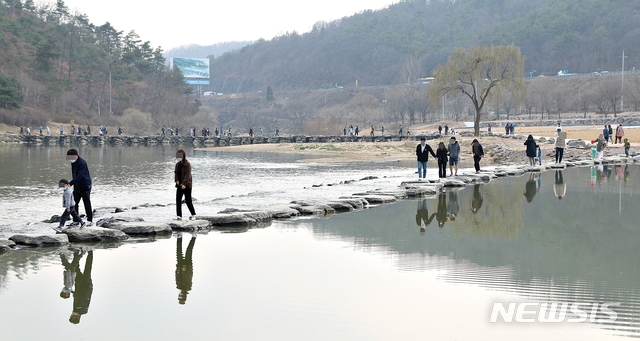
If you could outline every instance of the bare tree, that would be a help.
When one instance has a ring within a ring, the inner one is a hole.
[[[622,86],[618,79],[610,77],[605,78],[607,79],[601,79],[601,80],[598,86],[598,90],[602,95],[609,103],[609,107],[613,109],[614,117],[617,117],[616,106],[621,97],[622,93]]]
[[[439,104],[443,95],[449,93],[465,95],[471,102],[475,110],[474,127],[474,134],[478,137],[482,111],[489,97],[500,93],[511,92],[515,98],[521,99],[525,96],[524,73],[524,60],[517,46],[480,46],[467,49],[456,49],[445,65],[438,66],[434,73],[435,80],[429,92],[432,102]]]

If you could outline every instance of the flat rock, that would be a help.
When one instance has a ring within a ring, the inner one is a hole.
[[[86,227],[82,229],[72,228],[64,230],[64,234],[68,236],[70,242],[117,242],[125,240],[129,238],[129,236],[120,230],[108,228],[97,227]]]
[[[58,246],[65,245],[69,243],[68,235],[57,233],[59,234],[51,235],[30,236],[28,235],[14,235],[8,239],[19,245],[31,246],[35,247]]]
[[[109,216],[111,217],[107,217],[99,219],[95,224],[96,226],[101,227],[109,228],[112,224],[127,222],[143,222],[144,220],[143,218],[139,217],[117,217]]]
[[[291,208],[299,211],[300,215],[325,215],[335,213],[335,210],[331,206],[319,204],[320,205],[310,205],[306,206],[298,205],[294,205],[290,206]]]
[[[210,221],[202,219],[196,220],[189,220],[179,221],[175,220],[168,223],[171,229],[177,231],[187,231],[189,232],[201,230],[205,230],[211,227]]]
[[[524,171],[529,172],[541,172],[547,169],[543,166],[529,166],[524,168]]]
[[[329,206],[335,210],[335,212],[349,212],[354,210],[354,208],[352,205],[345,201],[335,200],[337,201],[330,201],[325,204]]]
[[[8,252],[12,250],[16,245],[16,244],[14,241],[10,240],[0,240],[0,254]]]
[[[170,225],[166,223],[156,222],[146,222],[117,222],[109,224],[109,228],[119,230],[123,232],[128,235],[148,235],[165,234],[169,234],[173,231]]]
[[[235,213],[233,214],[218,214],[210,216],[199,216],[199,219],[206,220],[210,222],[212,226],[248,226],[256,224],[257,222],[256,220],[241,213]]]
[[[396,202],[397,200],[395,196],[375,195],[371,195],[365,194],[360,197],[362,197],[370,204],[383,204]]]
[[[448,178],[443,178],[445,179],[440,179],[440,183],[442,183],[444,187],[463,187],[466,185],[465,182],[460,180]]]
[[[269,210],[271,213],[273,219],[287,219],[296,217],[300,215],[299,211],[288,206],[274,206],[269,208]]]
[[[561,163],[556,164],[556,163],[552,164],[550,166],[551,169],[565,169],[566,167],[566,165]]]
[[[363,198],[357,197],[359,198],[347,197],[340,197],[340,200],[345,202],[349,204],[355,209],[361,209],[365,208],[368,204],[368,202]]]

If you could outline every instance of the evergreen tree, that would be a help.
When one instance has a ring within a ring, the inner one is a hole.
[[[0,107],[5,108],[20,108],[23,102],[24,98],[22,91],[22,87],[16,78],[12,77],[0,72]]]

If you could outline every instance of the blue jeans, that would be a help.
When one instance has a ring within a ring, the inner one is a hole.
[[[418,161],[418,174],[419,178],[426,178],[427,167],[427,163],[426,161],[422,162],[423,161]]]

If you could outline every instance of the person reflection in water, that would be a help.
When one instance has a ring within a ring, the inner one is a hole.
[[[427,226],[429,226],[436,214],[432,213],[430,216],[427,205],[427,199],[419,201],[416,215],[416,223],[420,228],[420,232],[425,232]]]
[[[448,219],[447,213],[446,193],[444,192],[440,192],[438,198],[438,209],[437,207],[436,217],[438,224],[439,227],[442,228]]]
[[[480,186],[479,184],[475,184],[473,189],[473,193],[471,205],[471,210],[473,214],[476,214],[482,206],[483,202],[483,196],[480,192]]]
[[[448,212],[448,216],[451,221],[455,220],[459,212],[459,206],[458,202],[457,191],[456,190],[452,190],[449,194],[449,199],[447,207]]]
[[[530,174],[529,180],[526,182],[524,195],[527,201],[527,202],[531,203],[537,191],[536,181],[535,176],[534,174]]]
[[[72,262],[70,264],[64,255],[60,255],[62,263],[65,268],[63,272],[64,286],[60,294],[61,297],[65,299],[70,297],[70,293],[73,292],[73,311],[69,319],[72,324],[78,324],[82,315],[87,314],[90,303],[93,289],[91,274],[93,255],[93,251],[88,251],[83,272],[80,269],[80,261],[84,253],[77,250],[74,254]]]
[[[566,192],[566,186],[563,180],[563,175],[562,170],[556,170],[555,173],[555,177],[554,192],[557,198],[560,200],[565,196]]]
[[[180,235],[177,239],[176,255],[177,261],[175,274],[176,286],[180,291],[178,295],[178,300],[179,304],[184,305],[186,302],[188,293],[192,289],[193,271],[192,255],[196,237],[192,237],[187,247],[186,253],[183,257],[182,246],[182,238]]]

